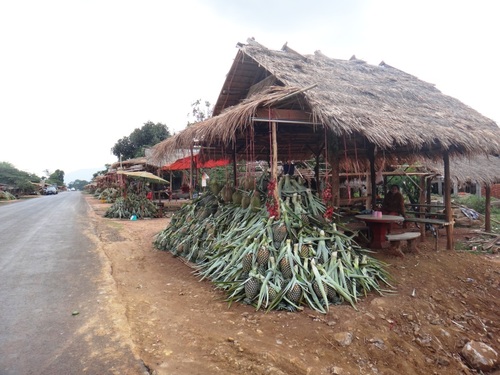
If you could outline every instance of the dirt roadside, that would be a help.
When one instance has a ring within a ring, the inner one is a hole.
[[[168,226],[169,218],[132,221],[103,218],[107,205],[89,195],[85,195],[99,240],[99,246],[109,261],[112,275],[130,327],[131,337],[138,355],[154,374],[199,375],[220,374],[334,374],[338,375],[371,374],[477,374],[466,366],[459,353],[465,343],[471,340],[483,341],[500,353],[500,265],[498,257],[445,250],[445,236],[441,236],[438,253],[434,251],[432,240],[419,244],[420,255],[409,254],[403,259],[384,254],[375,254],[378,258],[388,263],[388,268],[394,279],[395,293],[387,296],[369,295],[357,305],[357,311],[348,305],[332,306],[329,313],[324,315],[308,309],[298,313],[278,311],[269,313],[257,312],[250,306],[238,304],[230,306],[224,301],[224,294],[207,281],[200,281],[188,264],[166,252],[155,250],[152,244],[155,235]],[[457,238],[469,236],[469,230],[457,230]]]

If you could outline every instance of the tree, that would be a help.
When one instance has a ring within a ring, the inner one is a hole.
[[[115,144],[111,150],[113,154],[119,159],[121,155],[124,160],[134,158],[145,156],[145,149],[154,145],[166,139],[171,135],[166,125],[159,123],[155,124],[150,121],[144,124],[141,128],[137,128],[128,136],[123,137]]]
[[[77,190],[83,190],[85,186],[89,184],[89,182],[85,180],[81,180],[77,179],[78,180],[73,181],[68,184],[68,188],[73,188]]]
[[[212,116],[213,111],[213,107],[209,101],[204,101],[204,108],[201,107],[202,100],[200,98],[191,104],[192,109],[190,113],[188,113],[188,117],[195,121],[188,121],[188,126],[194,124],[194,123],[203,121],[207,119]]]
[[[132,144],[128,136],[126,136],[117,141],[117,142],[111,150],[114,155],[115,155],[119,160],[121,156],[124,159],[129,159],[134,157],[135,153],[135,149]]]
[[[52,185],[63,186],[64,184],[64,175],[65,175],[64,171],[57,169],[56,171],[51,174],[50,175],[47,179],[46,182],[47,184]]]

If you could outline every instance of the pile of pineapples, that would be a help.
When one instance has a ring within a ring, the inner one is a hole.
[[[156,205],[151,201],[147,199],[144,195],[139,195],[130,193],[125,197],[119,197],[115,199],[113,204],[107,209],[104,215],[105,217],[110,218],[128,219],[134,216],[138,219],[147,218],[152,218],[157,217],[158,209]]]
[[[324,220],[325,207],[321,200],[309,190],[289,176],[284,176],[277,186],[279,197],[279,219],[268,214],[270,196],[266,190],[265,182],[243,182],[237,191],[229,185],[222,187],[212,184],[211,191],[185,205],[173,216],[169,225],[155,237],[154,245],[157,249],[166,250],[191,262],[202,279],[208,279],[226,291],[228,303],[239,301],[254,305],[256,309],[283,309],[294,311],[307,306],[323,313],[327,312],[330,305],[348,302],[354,307],[359,297],[373,290],[381,294],[387,291],[382,286],[390,287],[389,278],[385,264],[370,256],[369,250],[362,248],[333,221]]]
[[[104,201],[107,203],[113,203],[120,196],[120,192],[119,190],[115,188],[110,187],[105,189],[95,196],[99,199],[99,200]]]

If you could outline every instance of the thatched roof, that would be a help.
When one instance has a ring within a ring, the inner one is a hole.
[[[500,156],[490,155],[487,156],[482,155],[469,158],[454,158],[450,160],[450,174],[451,179],[461,184],[468,182],[476,182],[480,184],[488,185],[500,182]],[[443,163],[439,161],[430,161],[429,160],[421,162],[425,169],[438,175],[443,175],[444,171]]]
[[[212,118],[192,126],[170,139],[155,146],[153,153],[155,159],[177,148],[189,148],[195,138],[209,149],[210,157],[224,156],[232,152],[233,147],[240,156],[246,154],[251,144],[253,156],[267,158],[269,154],[269,118],[278,123],[279,145],[279,159],[304,158],[323,153],[326,139],[330,149],[335,148],[340,158],[366,164],[366,157],[375,147],[386,160],[400,158],[407,159],[419,155],[435,159],[447,151],[452,155],[492,154],[500,152],[500,129],[496,123],[456,99],[443,94],[432,85],[384,63],[374,66],[353,58],[349,60],[332,59],[316,51],[313,55],[302,55],[285,46],[279,51],[270,50],[250,39],[246,45],[239,44],[239,50],[220,93]]]
[[[147,164],[147,159],[144,157],[137,157],[139,158],[134,158],[128,159],[121,161],[117,161],[112,164],[111,164],[110,168],[112,169],[116,169],[120,167],[120,166],[124,166],[128,167],[138,165],[142,166]]]

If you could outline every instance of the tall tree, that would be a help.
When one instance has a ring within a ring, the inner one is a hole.
[[[65,172],[61,170],[57,169],[56,170],[56,171],[51,174],[50,175],[46,181],[47,184],[52,184],[60,186],[63,186],[64,184],[64,180]]]
[[[155,124],[150,121],[144,124],[141,128],[137,128],[128,136],[123,137],[115,144],[111,150],[113,154],[119,159],[121,155],[124,160],[128,159],[146,156],[144,150],[149,147],[151,147],[160,142],[166,139],[171,135],[166,125],[159,123]]]
[[[89,182],[85,180],[81,180],[77,179],[78,180],[73,181],[68,184],[68,188],[73,188],[77,190],[83,190],[85,186],[89,184]]]

